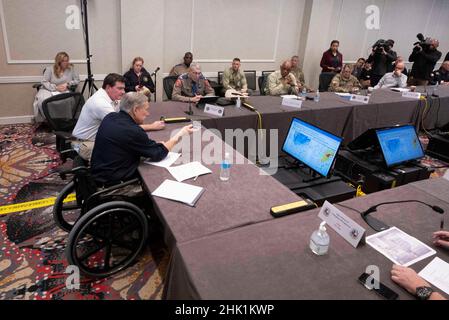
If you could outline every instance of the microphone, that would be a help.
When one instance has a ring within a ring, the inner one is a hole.
[[[377,232],[385,230],[390,228],[391,227],[382,222],[368,215],[371,214],[369,213],[376,212],[378,207],[384,205],[390,204],[405,203],[413,202],[420,203],[427,206],[433,210],[434,211],[442,215],[443,215],[445,211],[440,207],[438,206],[429,204],[419,200],[404,200],[400,201],[396,201],[386,202],[380,203],[369,208],[363,212],[361,212],[361,216],[368,225]]]
[[[160,69],[160,67],[157,67],[151,75],[152,76],[156,75],[156,74]]]
[[[242,105],[248,109],[255,112],[256,110],[256,108],[255,108],[246,102],[243,102]]]

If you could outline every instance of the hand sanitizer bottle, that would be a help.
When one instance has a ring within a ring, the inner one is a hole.
[[[236,104],[236,108],[240,109],[241,107],[241,99],[239,95],[237,98]]]
[[[313,232],[310,239],[310,250],[317,255],[323,255],[327,254],[329,248],[329,244],[330,240],[328,234],[327,234],[325,225],[326,223],[324,220],[320,225],[319,229]]]

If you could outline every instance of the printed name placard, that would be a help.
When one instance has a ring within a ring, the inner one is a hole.
[[[403,92],[402,95],[402,97],[414,99],[419,100],[421,96],[421,93],[417,92]]]
[[[361,95],[354,95],[356,94],[352,95],[351,94],[350,101],[357,102],[361,103],[368,104],[369,102],[370,97]]]
[[[302,100],[287,98],[283,98],[282,101],[282,106],[293,107],[291,108],[296,108],[300,109],[302,106]]]
[[[356,249],[360,242],[364,237],[366,230],[346,215],[341,211],[327,201],[326,201],[323,206],[318,216],[320,218],[323,220],[333,229],[347,241]]]
[[[215,105],[206,104],[204,110],[205,113],[220,117],[222,117],[224,114],[224,107],[215,106]]]

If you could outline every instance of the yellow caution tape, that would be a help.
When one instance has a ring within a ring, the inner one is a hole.
[[[0,215],[5,215],[11,213],[20,212],[24,211],[43,207],[51,206],[55,203],[56,197],[52,197],[50,198],[49,198],[38,200],[31,201],[22,203],[3,206],[0,207]],[[70,194],[64,199],[64,203],[68,202],[72,202],[76,200],[76,195],[74,194]]]

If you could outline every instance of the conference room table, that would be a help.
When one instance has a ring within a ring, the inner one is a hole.
[[[173,257],[167,277],[166,297],[171,298],[214,298],[219,296],[214,293],[200,294],[186,290],[187,296],[180,294],[183,280],[178,277],[192,267],[184,264],[182,255],[195,245],[199,241],[201,246],[210,242],[212,248],[214,241],[224,235],[230,235],[229,242],[236,235],[249,243],[254,240],[244,238],[247,230],[259,234],[258,228],[272,223],[280,229],[286,228],[286,233],[292,236],[291,247],[302,248],[299,242],[309,238],[311,232],[318,227],[317,212],[301,214],[276,221],[269,213],[271,207],[300,200],[301,198],[270,176],[263,175],[261,169],[245,158],[245,152],[236,152],[232,143],[222,145],[214,163],[205,163],[202,158],[198,158],[198,151],[203,154],[210,145],[210,140],[202,141],[195,150],[192,136],[187,144],[194,147],[184,151],[184,156],[176,164],[199,160],[213,172],[184,182],[206,188],[195,207],[153,196],[155,211],[163,225],[165,242],[173,253]],[[335,134],[344,136],[347,143],[369,128],[379,126],[412,123],[418,126],[424,108],[421,101],[404,98],[398,93],[387,90],[380,90],[373,93],[369,104],[358,104],[347,100],[332,93],[322,93],[320,102],[304,101],[301,110],[282,106],[280,97],[258,96],[250,97],[249,101],[262,115],[263,129],[279,129],[278,141],[283,141],[292,117],[299,117]],[[202,128],[199,133],[220,139],[208,129],[217,129],[216,133],[220,133],[227,129],[245,129],[257,128],[257,114],[244,108],[238,109],[232,106],[227,106],[223,117],[217,117],[206,114],[201,110],[193,107],[194,115],[187,116],[192,120],[202,121]],[[150,115],[145,121],[149,123],[164,117],[183,117],[189,108],[187,103],[169,101],[151,104]],[[150,195],[165,179],[174,179],[166,169],[142,163],[139,168],[144,187]],[[226,148],[231,152],[234,159],[244,159],[243,164],[232,165],[230,181],[224,182],[219,180],[220,161]],[[153,140],[166,141],[175,129],[179,129],[188,123],[166,124],[165,130],[148,133]],[[427,117],[427,121],[433,119],[441,122],[449,116],[449,95],[444,97],[440,92],[441,105],[438,118]],[[262,250],[259,254],[267,254],[267,259],[277,251],[275,243],[267,243],[268,248],[273,248],[274,252]],[[266,237],[265,242],[270,239],[270,226],[263,230],[264,236],[256,236],[261,240]],[[336,273],[341,274],[346,265],[338,260]],[[286,295],[273,292],[264,297],[282,298]],[[341,248],[347,252],[346,244],[336,241],[334,248]],[[298,225],[306,232],[298,237],[294,233]],[[286,238],[273,235],[273,241],[278,238],[281,247]],[[365,252],[366,247],[349,254],[348,259],[358,252]],[[244,297],[232,292],[228,298]],[[248,254],[251,248],[242,244],[242,248]],[[442,88],[438,90],[449,94],[449,88]],[[414,187],[408,187],[403,190],[418,190],[418,186]],[[234,270],[240,270],[240,265],[235,261]],[[218,250],[231,254],[224,246]],[[308,295],[307,297],[327,297],[323,295]],[[245,298],[259,297],[249,293]],[[230,276],[230,287],[235,282]],[[383,263],[378,258],[375,263]],[[358,201],[364,204],[365,198]],[[296,298],[306,297],[299,294]],[[206,257],[212,254],[204,252]],[[430,126],[437,126],[436,121]],[[350,274],[345,274],[348,280]]]
[[[157,197],[153,198],[155,210],[164,227],[164,239],[169,248],[173,248],[176,244],[220,232],[263,221],[272,219],[269,209],[274,206],[297,201],[302,199],[269,175],[265,175],[263,171],[229,146],[223,143],[219,143],[220,149],[216,151],[218,155],[218,159],[222,159],[225,151],[229,151],[233,157],[233,162],[238,164],[231,166],[231,176],[229,181],[224,182],[219,179],[220,171],[220,161],[208,164],[205,158],[195,159],[209,145],[208,141],[202,141],[197,149],[193,148],[182,151],[182,155],[175,165],[192,161],[199,161],[213,172],[213,173],[200,176],[195,180],[191,179],[183,182],[193,185],[206,188],[194,208],[178,202]],[[153,192],[165,179],[175,180],[166,169],[146,164],[141,164],[138,169],[147,193]],[[150,137],[156,141],[167,141],[172,131],[183,127],[187,123],[176,123],[174,124],[167,124],[165,130],[150,132]],[[150,119],[158,119],[162,115],[170,114],[167,110],[155,107],[151,109]],[[187,145],[194,146],[193,139],[201,140],[200,133],[202,136],[207,129],[203,128],[200,131],[187,138]],[[216,141],[223,142],[218,136]]]
[[[394,263],[365,243],[354,248],[333,230],[328,225],[327,229],[330,239],[329,254],[322,256],[314,255],[309,247],[310,235],[318,228],[321,221],[318,215],[320,209],[315,209],[278,219],[266,221],[179,244],[173,252],[165,285],[164,298],[169,299],[271,300],[284,299],[288,300],[305,299],[339,299],[343,300],[362,299],[383,299],[373,292],[368,290],[356,280],[370,266],[378,266],[380,273],[380,281],[398,294],[400,299],[406,300],[415,298],[391,280],[390,271]],[[372,215],[391,226],[395,226],[410,235],[436,250],[436,256],[449,263],[449,251],[432,246],[432,232],[439,230],[441,216],[428,207],[418,203],[402,203],[380,206]],[[449,181],[443,179],[420,182],[433,191],[432,186],[438,189],[443,186],[446,194],[440,193],[436,196],[419,187],[411,184],[342,202],[345,207],[335,204],[338,208],[364,228],[368,236],[375,233],[364,221],[357,211],[363,211],[376,204],[387,201],[408,200],[419,200],[449,210],[449,198],[446,193],[449,188]],[[435,255],[411,265],[418,273],[435,257]],[[446,225],[449,221],[446,213],[444,218]]]
[[[343,144],[348,144],[368,129],[397,125],[412,124],[419,130],[422,126],[427,130],[437,128],[449,123],[449,86],[439,86],[436,92],[439,97],[429,97],[427,108],[425,101],[403,97],[402,93],[384,89],[376,90],[372,93],[368,104],[350,101],[346,98],[330,92],[321,93],[319,102],[307,100],[302,102],[301,109],[283,106],[281,97],[263,96],[252,96],[248,98],[248,103],[257,109],[261,116],[263,130],[278,130],[277,137],[278,152],[280,152],[290,124],[293,117],[299,118],[343,138]],[[224,138],[226,129],[240,129],[244,130],[258,128],[258,114],[243,107],[238,109],[231,105],[224,107],[224,115],[220,117],[208,114],[193,106],[193,115],[189,116],[192,120],[200,121],[204,127],[217,130]],[[151,109],[161,107],[166,111],[165,116],[170,117],[187,116],[184,112],[188,110],[188,104],[174,101],[167,101],[153,104]],[[431,87],[418,87],[416,91],[424,93],[432,91]],[[270,146],[270,136],[267,131],[266,138],[266,147]],[[247,144],[244,150],[238,150],[248,157]]]

